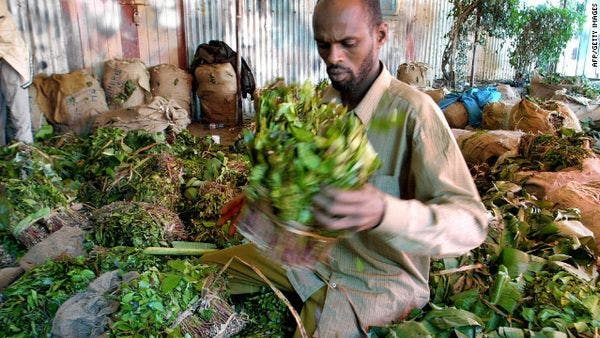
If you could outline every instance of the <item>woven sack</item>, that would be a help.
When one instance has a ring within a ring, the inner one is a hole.
[[[121,60],[123,59],[114,59],[105,62],[104,66],[103,85],[106,92],[107,99],[111,110],[137,106],[148,102],[150,98],[150,76],[145,65],[141,60],[137,59]]]
[[[163,64],[150,68],[150,82],[151,92],[153,96],[160,96],[169,99],[175,100],[181,108],[185,109],[189,114],[190,110],[190,106],[192,89],[192,76],[187,72],[174,65],[168,64]]]

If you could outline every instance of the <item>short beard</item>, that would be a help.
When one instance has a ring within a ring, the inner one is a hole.
[[[371,50],[367,57],[363,61],[356,76],[352,72],[349,80],[342,82],[338,82],[332,81],[332,87],[339,92],[344,93],[353,93],[357,92],[360,88],[362,83],[368,76],[371,70],[374,51],[375,50]]]

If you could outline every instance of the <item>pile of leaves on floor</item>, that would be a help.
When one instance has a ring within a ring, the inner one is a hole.
[[[587,77],[583,76],[564,76],[558,73],[549,73],[544,75],[544,78],[543,82],[552,85],[568,85],[571,93],[581,95],[593,100],[600,98],[600,86],[596,83],[591,82]]]
[[[431,264],[430,285],[431,301],[424,309],[416,310],[402,323],[385,327],[372,328],[371,337],[592,337],[598,337],[600,329],[600,301],[599,252],[591,232],[579,223],[580,215],[577,209],[557,209],[553,202],[540,200],[522,188],[515,173],[522,170],[557,171],[567,168],[581,168],[584,159],[594,156],[587,143],[592,135],[563,130],[560,135],[527,135],[521,142],[520,156],[504,159],[491,168],[470,168],[491,219],[487,238],[483,245],[460,257],[433,260]]]
[[[482,246],[461,257],[433,261],[430,281],[431,301],[426,308],[414,312],[410,319],[400,324],[372,330],[372,337],[393,337],[416,336],[449,337],[454,335],[463,337],[596,337],[600,328],[600,287],[596,262],[597,253],[593,237],[582,236],[582,230],[570,222],[578,217],[576,210],[552,210],[551,204],[536,199],[514,183],[498,181],[484,198],[484,203],[494,216],[487,239]]]
[[[99,129],[89,136],[80,137],[69,134],[55,135],[48,125],[36,135],[34,145],[15,143],[0,150],[0,268],[14,266],[26,251],[54,230],[44,228],[44,220],[52,210],[74,207],[89,223],[85,244],[89,255],[75,258],[61,257],[26,272],[23,276],[0,293],[0,336],[49,336],[59,307],[76,294],[85,294],[91,282],[105,273],[116,270],[121,274],[136,270],[137,278],[123,283],[107,297],[107,302],[119,306],[98,312],[109,314],[105,328],[112,336],[183,336],[215,331],[209,324],[216,323],[225,310],[230,311],[231,300],[224,286],[224,275],[216,274],[215,267],[204,265],[194,258],[176,259],[172,256],[156,256],[144,254],[143,249],[150,246],[167,247],[180,241],[205,242],[205,247],[218,248],[239,244],[242,238],[229,230],[229,224],[217,226],[221,208],[239,193],[246,182],[248,167],[246,155],[215,143],[209,138],[197,138],[186,132],[177,135],[106,128]],[[289,316],[271,291],[265,290],[257,296],[269,300],[256,303],[239,301],[239,313],[244,313],[245,332],[261,336],[282,336],[289,326],[276,325]],[[280,314],[272,318],[271,308]],[[210,306],[204,305],[210,297]]]
[[[227,225],[217,225],[221,208],[246,186],[249,169],[244,155],[205,139],[195,138],[186,132],[176,135],[106,129],[100,129],[90,136],[56,135],[43,129],[34,145],[15,144],[0,149],[0,268],[12,265],[43,232],[39,220],[56,208],[78,205],[77,210],[91,220],[85,245],[89,252],[86,257],[56,259],[26,272],[21,278],[0,293],[0,336],[49,336],[58,309],[74,295],[89,292],[89,283],[107,272],[118,270],[121,275],[136,270],[138,277],[124,282],[108,296],[106,328],[110,336],[192,336],[215,329],[209,325],[222,319],[231,303],[245,325],[238,337],[283,337],[291,335],[295,325],[285,305],[267,288],[257,294],[237,298],[229,296],[224,277],[213,266],[203,265],[197,258],[175,259],[171,256],[144,255],[143,249],[148,246],[164,247],[185,241],[205,242],[208,248],[221,248],[241,243]],[[595,337],[600,329],[600,293],[596,261],[598,256],[593,240],[574,222],[579,216],[576,210],[558,210],[545,201],[537,200],[521,187],[507,181],[515,168],[559,169],[565,166],[577,166],[578,158],[570,149],[580,145],[578,137],[566,135],[560,139],[542,136],[527,143],[530,156],[509,161],[492,171],[477,185],[492,219],[486,243],[462,257],[432,260],[430,281],[431,299],[428,306],[412,313],[406,321],[386,327],[373,328],[370,333],[372,337]],[[203,300],[217,299],[210,307]]]

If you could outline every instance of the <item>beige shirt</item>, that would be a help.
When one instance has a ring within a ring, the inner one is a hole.
[[[369,327],[389,324],[406,316],[412,309],[424,306],[429,300],[428,280],[430,257],[460,255],[482,244],[487,232],[486,212],[465,162],[440,109],[429,96],[393,78],[386,68],[380,75],[354,111],[364,124],[368,124],[372,119],[394,121],[393,127],[384,129],[368,126],[368,137],[383,164],[370,182],[386,194],[386,209],[382,223],[374,229],[362,232],[339,242],[332,250],[329,261],[318,265],[314,271],[294,268],[288,270],[288,278],[304,301],[324,285],[329,286],[316,334],[321,337],[347,337],[364,336]],[[339,94],[330,87],[328,97],[339,102]]]
[[[6,0],[0,0],[0,59],[4,59],[7,63],[17,71],[21,77],[23,84],[30,82],[31,76],[29,54],[27,46],[16,26],[12,16],[8,9]]]

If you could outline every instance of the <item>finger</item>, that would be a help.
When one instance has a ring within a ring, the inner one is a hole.
[[[323,195],[337,202],[343,203],[356,204],[363,203],[366,201],[371,199],[376,192],[374,188],[369,184],[365,184],[361,189],[355,190],[345,190],[332,187],[327,187],[322,190]]]
[[[320,193],[314,196],[312,201],[314,206],[318,208],[323,210],[327,210],[329,207],[334,201],[334,199],[329,196],[328,195],[323,193]]]
[[[356,218],[352,216],[338,217],[332,216],[317,209],[314,213],[315,220],[325,229],[334,231],[338,230],[342,230],[356,228],[358,224]]]

